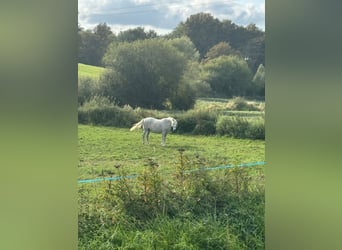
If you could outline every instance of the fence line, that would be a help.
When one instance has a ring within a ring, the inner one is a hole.
[[[210,167],[206,167],[200,168],[184,171],[186,173],[194,172],[199,171],[208,171],[215,170],[226,169],[236,167],[251,167],[265,165],[265,162],[261,161],[263,162],[242,163],[244,164],[235,165],[237,166],[231,164],[223,166]],[[78,180],[78,183],[91,183],[105,181],[114,181],[119,180],[124,178],[129,179],[135,178],[139,176],[138,174],[131,174],[133,175],[121,176],[109,177],[90,179]],[[165,173],[169,173],[172,171],[169,171]]]

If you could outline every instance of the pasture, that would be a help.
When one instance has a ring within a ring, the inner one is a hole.
[[[230,164],[236,165],[243,163],[264,161],[265,140],[235,139],[223,136],[198,136],[173,133],[168,134],[165,147],[161,146],[161,134],[150,134],[150,145],[142,145],[142,130],[129,132],[129,128],[121,128],[79,125],[78,129],[79,147],[79,179],[91,179],[101,177],[124,176],[139,174],[137,178],[123,178],[116,181],[104,181],[93,183],[79,183],[79,223],[78,227],[79,249],[264,249],[264,166],[206,171],[185,172],[203,167],[212,167]]]
[[[100,77],[100,76],[105,70],[105,68],[89,65],[79,63],[78,66],[78,77],[88,77],[96,79]]]
[[[142,133],[141,129],[130,132],[129,129],[106,127],[100,127],[84,125],[79,125],[78,129],[79,147],[79,179],[96,178],[107,173],[111,174],[116,171],[114,165],[119,165],[126,169],[128,174],[141,173],[144,165],[150,158],[157,162],[162,170],[169,171],[173,171],[179,157],[179,149],[184,149],[184,156],[191,159],[200,159],[200,167],[211,167],[223,165],[264,161],[265,141],[258,140],[235,139],[222,136],[202,136],[180,135],[175,132],[167,135],[165,148],[161,146],[161,134],[150,133],[150,145],[142,145]]]

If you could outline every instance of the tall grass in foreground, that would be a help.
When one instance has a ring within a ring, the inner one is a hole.
[[[212,172],[202,171],[191,171],[201,164],[202,159],[191,159],[183,155],[183,151],[179,149],[179,157],[174,173],[164,175],[160,172],[158,162],[152,159],[145,162],[143,174],[134,179],[123,178],[118,181],[109,181],[99,184],[81,185],[79,191],[79,249],[264,249],[264,187],[263,168],[234,168]],[[125,177],[126,171],[123,166],[117,166],[120,175]]]
[[[162,215],[148,222],[142,229],[137,226],[137,222],[126,220],[111,227],[103,228],[94,233],[94,238],[87,242],[83,241],[79,241],[79,249],[102,249],[106,250],[111,249],[171,249],[206,249],[210,250],[227,249],[250,249],[238,239],[238,236],[230,232],[229,225],[216,216],[216,218],[208,216],[204,219],[183,219],[179,218],[171,219]],[[263,247],[261,243],[259,250]]]

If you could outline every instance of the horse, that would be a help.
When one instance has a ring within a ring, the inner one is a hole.
[[[137,128],[143,128],[142,141],[143,145],[145,142],[145,136],[146,138],[147,144],[149,144],[149,136],[150,132],[158,133],[162,133],[162,141],[161,145],[165,147],[165,141],[167,134],[170,130],[175,131],[177,127],[177,122],[175,118],[169,117],[161,119],[157,119],[152,117],[147,117],[135,124],[130,128],[130,132]]]

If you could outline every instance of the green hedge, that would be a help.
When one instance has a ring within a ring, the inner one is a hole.
[[[199,134],[204,135],[212,135],[216,133],[216,127],[217,113],[215,112],[209,112],[206,110],[192,110],[185,113],[178,116],[177,115],[178,126],[177,131],[180,133],[189,133],[199,135]]]
[[[216,112],[212,112],[205,110],[191,110],[184,113],[181,113],[175,116],[178,122],[178,127],[176,132],[182,134],[187,133],[197,135],[224,135],[236,138],[265,140],[265,126],[263,118],[251,118],[235,116],[220,115]],[[159,118],[162,116],[168,116],[168,114],[163,114],[158,111],[139,109],[134,109],[128,106],[122,108],[117,106],[83,106],[78,109],[78,121],[82,124],[87,124],[128,128],[141,119],[148,116],[153,116]]]
[[[219,116],[216,126],[216,130],[217,134],[221,135],[225,135],[236,138],[259,139],[265,139],[265,129],[264,120],[261,118],[253,119],[249,119],[241,117],[235,116],[232,117],[228,116]]]
[[[125,127],[129,127],[140,119],[136,113],[132,112],[128,112],[122,108],[115,106],[110,107],[102,107],[86,108],[82,108],[82,107],[78,109],[78,119],[79,123],[84,124],[100,125],[104,126]]]

